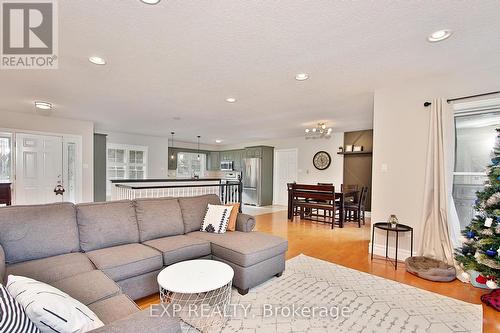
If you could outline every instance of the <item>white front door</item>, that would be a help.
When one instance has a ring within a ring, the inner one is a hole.
[[[62,137],[56,136],[38,135],[32,134],[16,133],[16,167],[15,190],[15,201],[16,205],[27,204],[39,204],[57,202],[63,201],[63,195],[54,193],[57,185],[63,186],[63,152]]]
[[[297,149],[284,149],[280,150],[275,150],[274,171],[275,175],[274,192],[274,204],[281,205],[287,205],[288,198],[287,187],[287,183],[289,183],[297,181],[297,167],[298,153]]]

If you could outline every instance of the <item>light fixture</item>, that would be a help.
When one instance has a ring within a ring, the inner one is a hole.
[[[198,152],[197,159],[200,160],[200,135],[198,135],[197,138],[197,148]]]
[[[230,103],[234,103],[236,102],[236,98],[232,97],[228,97],[230,98],[226,98],[226,102]]]
[[[52,103],[47,102],[43,101],[35,101],[34,104],[36,108],[43,110],[51,110],[53,107]]]
[[[306,73],[298,73],[297,75],[296,73],[295,79],[299,81],[303,81],[308,79],[309,77],[310,76]]]
[[[318,123],[317,126],[310,129],[308,128],[305,129],[305,134],[306,138],[316,138],[329,137],[331,134],[333,130],[331,127],[327,127],[326,123],[322,122],[323,123]]]
[[[219,144],[220,143],[223,141],[220,139],[216,139],[215,142]]]
[[[172,148],[171,150],[170,159],[173,160],[175,159],[174,150],[173,152],[174,144],[174,138],[175,132],[171,132],[171,148]]]
[[[448,38],[452,35],[453,32],[452,31],[447,29],[442,29],[444,30],[438,30],[430,34],[427,38],[428,41],[431,42],[439,42],[444,40]]]
[[[149,5],[154,5],[158,4],[161,0],[139,0],[142,2]]]
[[[87,59],[92,63],[96,65],[104,65],[106,64],[106,60],[104,58],[97,56],[92,56]]]

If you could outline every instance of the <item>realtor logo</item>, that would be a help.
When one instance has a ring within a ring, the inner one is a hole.
[[[3,1],[1,6],[2,30],[1,34],[2,38],[1,69],[56,69],[58,65],[58,61],[57,52],[58,48],[57,23],[57,4],[53,1],[44,0],[34,1]]]

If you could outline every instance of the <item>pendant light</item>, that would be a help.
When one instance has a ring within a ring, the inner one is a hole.
[[[197,157],[199,161],[200,159],[200,135],[198,135],[197,138],[197,145],[198,155]]]
[[[175,132],[171,132],[171,150],[170,159],[173,160],[174,160],[175,157],[173,149],[174,147],[174,138]]]

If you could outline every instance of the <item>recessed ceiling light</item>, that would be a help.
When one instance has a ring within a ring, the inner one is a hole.
[[[216,139],[215,141],[216,143],[220,143],[223,141],[220,139]]]
[[[100,57],[96,56],[92,56],[87,59],[92,63],[98,65],[104,65],[106,64],[106,60]]]
[[[231,103],[232,103],[236,102],[236,98],[232,97],[228,97],[230,98],[226,98],[226,102]]]
[[[427,40],[430,42],[437,42],[442,41],[448,38],[452,35],[452,31],[447,29],[442,29],[444,30],[439,30],[434,32],[428,36]]]
[[[44,110],[50,110],[54,107],[53,106],[51,103],[42,101],[35,101],[34,103],[36,108]]]
[[[295,79],[299,81],[303,81],[308,79],[309,77],[310,76],[306,73],[298,73],[297,75],[296,73]]]
[[[139,0],[142,2],[146,4],[153,5],[155,5],[159,3],[161,1],[159,0]]]

